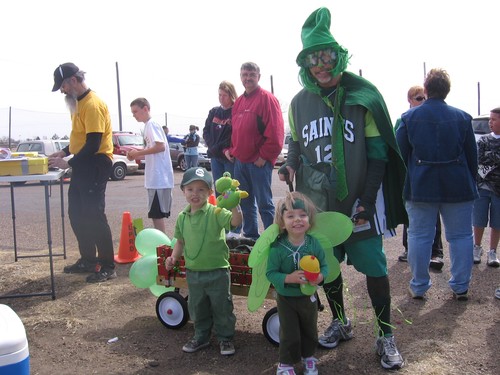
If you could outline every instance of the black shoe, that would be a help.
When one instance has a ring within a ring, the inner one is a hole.
[[[443,267],[444,263],[441,257],[432,257],[430,261],[429,267],[434,270],[441,271],[441,270]]]
[[[468,290],[462,293],[455,293],[454,291],[453,295],[454,299],[456,299],[458,301],[468,301]]]
[[[106,268],[101,268],[100,270],[95,272],[87,277],[86,280],[89,283],[94,283],[103,282],[112,279],[116,279],[117,275],[114,269]]]
[[[91,273],[96,272],[96,263],[90,263],[81,259],[80,259],[74,264],[69,266],[65,266],[63,270],[65,274],[66,273]]]
[[[402,262],[407,262],[408,251],[407,253],[407,251],[403,251],[405,252],[400,256],[398,258],[399,261]]]

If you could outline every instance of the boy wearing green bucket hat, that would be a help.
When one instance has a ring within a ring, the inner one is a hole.
[[[174,236],[177,240],[174,246],[171,256],[166,259],[166,267],[169,271],[175,266],[182,256],[184,256],[189,297],[188,302],[188,308],[190,317],[194,323],[194,336],[181,349],[187,353],[193,353],[210,345],[212,329],[215,331],[220,348],[221,355],[233,355],[235,351],[233,340],[235,332],[236,317],[234,311],[232,295],[230,290],[231,280],[229,257],[229,249],[225,240],[225,232],[241,225],[242,219],[241,210],[239,205],[229,210],[224,209],[215,213],[216,207],[208,202],[208,198],[213,194],[213,179],[211,173],[201,167],[192,167],[184,173],[180,186],[188,205],[179,214],[175,225]]]

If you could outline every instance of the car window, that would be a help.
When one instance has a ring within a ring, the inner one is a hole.
[[[173,150],[178,150],[183,149],[182,145],[180,143],[174,142],[169,142],[169,148]]]
[[[491,131],[489,127],[489,116],[480,116],[482,117],[474,118],[472,121],[472,126],[475,134],[489,134]]]
[[[30,151],[30,145],[29,143],[25,143],[23,144],[19,144],[17,148],[17,151],[20,152],[26,152]]]
[[[55,147],[57,151],[59,151],[66,147],[68,144],[69,146],[69,141],[58,141],[56,142],[55,143]]]
[[[42,144],[40,143],[33,143],[35,144],[31,144],[31,146],[29,150],[30,151],[34,151],[43,153]]]
[[[144,141],[142,137],[138,135],[134,135],[133,134],[129,135],[121,135],[117,136],[119,144],[122,146],[144,146]]]

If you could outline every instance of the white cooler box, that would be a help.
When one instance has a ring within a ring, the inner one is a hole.
[[[0,304],[0,375],[29,375],[30,371],[28,343],[24,326],[17,314],[7,305]]]

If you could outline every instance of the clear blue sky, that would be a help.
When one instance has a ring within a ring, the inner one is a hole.
[[[470,2],[447,0],[394,1],[385,0],[315,1],[255,0],[251,2],[232,0],[195,0],[188,2],[142,0],[69,2],[57,0],[3,2],[0,6],[3,18],[0,28],[2,39],[2,54],[0,61],[0,137],[8,136],[8,108],[13,107],[12,138],[69,134],[70,125],[62,94],[51,92],[53,71],[60,63],[71,61],[87,72],[87,84],[108,103],[112,116],[114,129],[119,130],[116,76],[116,61],[120,72],[122,120],[124,130],[138,131],[140,127],[130,115],[129,102],[142,95],[150,100],[154,117],[163,124],[167,112],[169,127],[176,133],[186,133],[189,124],[194,123],[202,128],[209,109],[218,104],[217,88],[220,81],[226,79],[232,81],[241,95],[243,90],[239,77],[239,66],[245,61],[254,61],[261,66],[261,86],[270,90],[270,76],[273,76],[275,94],[281,102],[285,114],[292,97],[299,89],[295,59],[301,48],[300,33],[303,22],[312,11],[321,6],[328,6],[332,14],[332,32],[337,41],[348,49],[352,56],[349,70],[361,74],[376,85],[385,97],[393,121],[408,108],[406,93],[409,87],[423,82],[425,68],[441,67],[449,71],[453,86],[446,102],[476,115],[478,111],[478,81],[481,85],[481,113],[488,113],[489,109],[500,105],[498,55],[500,2],[485,0]]]

